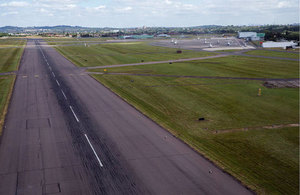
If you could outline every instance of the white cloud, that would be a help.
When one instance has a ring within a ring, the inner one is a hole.
[[[30,5],[29,4],[29,3],[22,1],[12,1],[12,2],[0,4],[0,7],[22,7]]]
[[[125,13],[131,11],[133,8],[130,6],[126,6],[128,7],[116,8],[115,7],[115,11],[121,13]]]
[[[286,1],[280,1],[279,3],[278,1],[277,7],[280,8],[289,8],[293,6],[290,2]]]
[[[105,5],[101,5],[96,7],[93,9],[98,10],[105,9],[107,7]]]
[[[12,12],[5,12],[1,14],[1,16],[14,15],[16,15],[20,12],[14,11],[10,11]]]

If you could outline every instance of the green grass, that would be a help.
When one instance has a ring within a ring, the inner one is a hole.
[[[298,137],[298,128],[289,128],[265,130],[251,130],[247,132],[240,132],[212,134],[217,130],[247,127],[254,127],[275,124],[299,123],[298,102],[300,90],[283,88],[279,89],[269,89],[262,87],[259,81],[248,81],[180,78],[109,75],[103,75],[92,75],[98,80],[118,94],[127,101],[148,116],[209,158],[259,193],[268,193],[298,194]],[[262,97],[257,97],[257,88],[262,88]],[[206,121],[198,122],[198,117],[205,117]]]
[[[137,66],[119,67],[111,68],[107,68],[107,71],[112,73],[116,72],[133,73],[161,74],[174,75],[181,75],[204,76],[212,76],[235,77],[240,77],[263,78],[299,78],[299,67],[298,62],[294,61],[267,59],[249,57],[239,56],[229,56],[220,58],[210,59],[195,61],[184,62],[169,64],[160,64]],[[103,69],[92,69],[88,71],[103,72]]]
[[[24,48],[22,47],[19,47],[15,48],[0,48],[0,73],[14,71],[18,69],[18,67]],[[0,39],[0,47],[9,46],[9,47],[16,46],[23,46],[26,44],[26,40],[22,39]]]
[[[21,39],[16,39],[9,38],[5,39],[0,39],[0,47],[7,47],[20,46],[25,45],[26,41],[27,40]]]
[[[15,77],[16,76],[10,75],[8,76],[0,76],[0,136],[2,132],[2,128],[4,121],[5,115],[7,111],[7,108],[12,90],[13,84]]]
[[[49,45],[63,45],[76,44],[81,44],[85,42],[93,42],[91,41],[98,42],[96,41],[100,42],[109,40],[113,40],[114,39],[109,37],[93,38],[78,38],[80,39],[74,38],[69,38],[63,37],[65,38],[44,38],[44,41],[48,42]]]
[[[23,52],[23,48],[7,48],[3,49],[0,49],[0,73],[3,72],[7,72],[14,71],[18,69],[20,59]]]
[[[269,194],[298,194],[299,180],[298,168],[299,164],[299,128],[295,127],[287,127],[289,128],[275,129],[263,129],[244,132],[226,133],[212,136],[211,140],[207,139],[206,145],[209,145],[209,149],[215,153],[216,157],[220,159],[231,167],[230,169],[236,174],[240,175],[247,182],[252,183],[253,187],[258,188],[264,187],[258,192]],[[204,139],[200,139],[197,141],[201,141]]]
[[[97,66],[117,64],[138,63],[144,60],[145,62],[152,61],[169,60],[173,59],[188,58],[216,55],[215,53],[209,52],[200,52],[190,51],[184,50],[182,54],[177,54],[175,48],[167,48],[152,46],[148,45],[147,42],[128,42],[126,43],[115,43],[94,45],[90,45],[90,47],[78,46],[61,46],[56,48],[59,52],[69,59],[75,64],[80,67],[93,66]]]
[[[253,55],[265,56],[274,57],[291,58],[295,59],[299,59],[299,53],[293,53],[276,51],[260,50],[253,50],[248,52],[244,53],[246,54]]]

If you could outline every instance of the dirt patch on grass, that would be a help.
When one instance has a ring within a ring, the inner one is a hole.
[[[275,81],[268,81],[264,82],[264,84],[263,85],[268,88],[299,88],[300,84],[299,79],[295,79],[297,80],[283,81],[285,80]]]

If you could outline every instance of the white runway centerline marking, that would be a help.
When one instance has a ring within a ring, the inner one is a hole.
[[[55,76],[54,72],[53,71],[52,74],[54,78]]]
[[[94,149],[94,148],[91,143],[87,135],[85,134],[84,134],[88,142],[96,157],[100,165],[100,167],[103,167],[103,165],[95,150]]]
[[[79,120],[72,107],[73,106],[69,106],[77,122],[79,122]]]
[[[62,89],[61,91],[65,99],[67,100],[67,98],[64,92],[63,91]]]
[[[60,86],[60,82],[59,84],[58,80],[56,80],[57,85]]]

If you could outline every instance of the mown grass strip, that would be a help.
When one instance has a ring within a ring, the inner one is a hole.
[[[286,58],[299,59],[299,53],[293,53],[281,51],[276,51],[260,50],[254,50],[247,52],[244,54],[255,55],[263,56],[274,57],[279,57]]]
[[[7,113],[9,104],[12,94],[16,77],[15,75],[11,75],[7,76],[0,76],[0,136],[2,133],[3,127],[5,119],[5,117]]]

